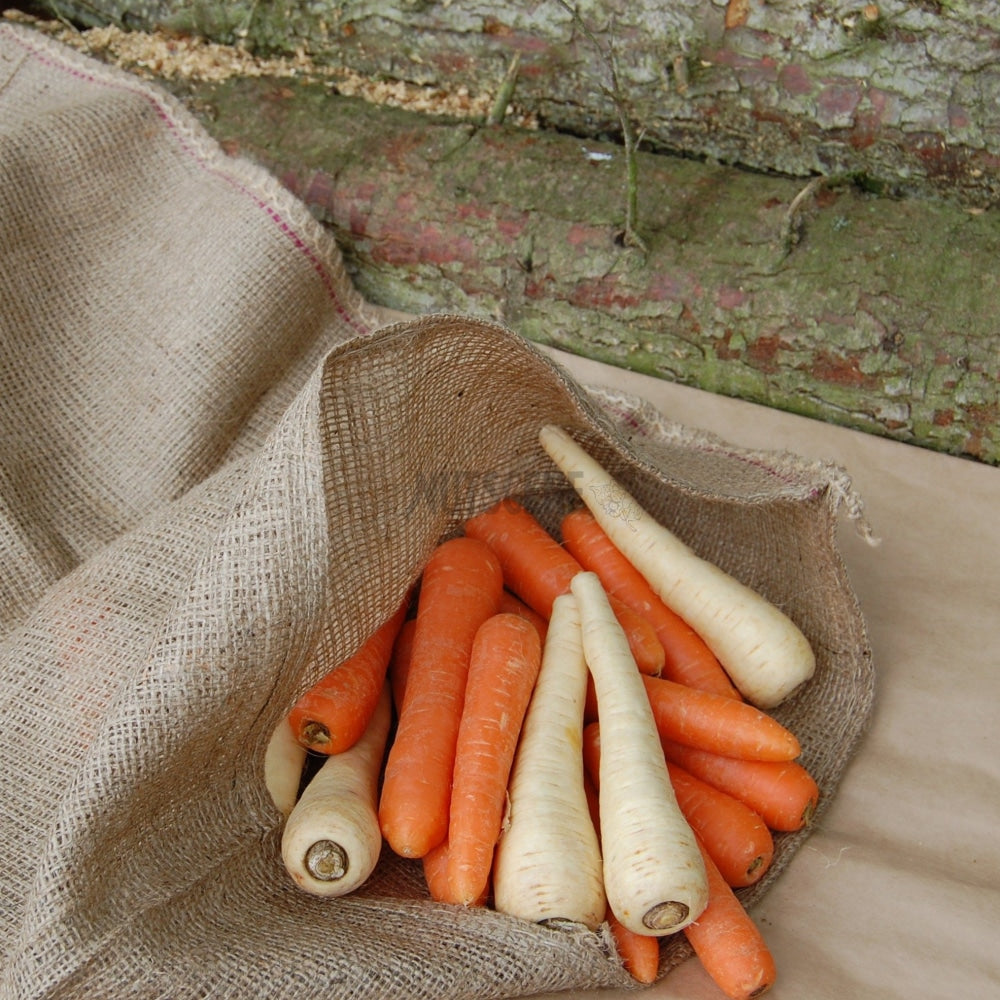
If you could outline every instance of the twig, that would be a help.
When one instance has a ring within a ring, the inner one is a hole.
[[[621,241],[623,246],[639,249],[645,253],[647,248],[638,231],[638,183],[639,169],[637,151],[643,133],[637,135],[631,112],[631,108],[621,85],[616,54],[612,43],[605,51],[592,29],[583,21],[577,8],[565,0],[556,0],[568,12],[598,53],[607,63],[611,79],[611,89],[604,88],[614,105],[622,132],[626,167],[625,194],[625,218]]]
[[[779,239],[783,253],[783,257],[788,255],[799,240],[800,236],[797,224],[799,211],[805,202],[814,195],[821,185],[827,182],[828,178],[822,174],[815,177],[803,188],[798,192],[789,204],[782,221],[782,225]]]
[[[487,118],[487,125],[498,125],[503,123],[516,86],[520,60],[520,54],[516,52],[507,69]]]

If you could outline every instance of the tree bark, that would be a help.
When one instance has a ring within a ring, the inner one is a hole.
[[[797,176],[850,176],[881,193],[935,195],[982,207],[996,203],[1000,191],[1000,8],[993,0],[885,0],[830,3],[826,0],[577,0],[498,5],[477,0],[307,0],[260,3],[249,0],[51,0],[40,7],[84,24],[103,23],[191,32],[216,40],[237,41],[263,52],[304,51],[355,70],[437,86],[464,86],[477,93],[495,91],[515,53],[521,58],[515,100],[550,126],[590,138],[617,137],[621,131],[615,103],[625,102],[648,147]],[[611,87],[611,58],[617,59],[620,88]]]
[[[985,462],[1000,463],[1000,355],[996,341],[995,306],[1000,294],[1000,224],[992,213],[970,213],[948,203],[879,198],[848,184],[809,183],[653,154],[640,155],[639,221],[647,252],[621,246],[625,165],[620,147],[547,133],[434,119],[336,96],[326,86],[236,78],[222,85],[186,85],[184,95],[226,149],[257,158],[334,231],[360,291],[377,303],[408,312],[453,311],[497,318],[531,339],[639,371]]]

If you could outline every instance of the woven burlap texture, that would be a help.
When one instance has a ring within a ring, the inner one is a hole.
[[[544,929],[487,911],[463,912],[428,902],[418,863],[385,857],[367,886],[348,900],[320,901],[294,888],[280,864],[281,821],[262,784],[262,755],[270,733],[303,687],[355,648],[404,596],[436,541],[459,530],[464,517],[505,494],[518,494],[552,527],[573,498],[535,442],[542,422],[566,424],[692,545],[767,594],[797,619],[818,650],[818,676],[778,714],[796,728],[827,801],[866,724],[872,700],[872,674],[864,625],[834,542],[838,511],[850,494],[841,471],[780,455],[748,453],[674,424],[636,399],[580,386],[520,338],[498,325],[451,315],[394,323],[354,293],[333,239],[262,170],[224,155],[185,111],[161,90],[62,48],[25,28],[4,25],[0,30],[0,756],[6,787],[0,806],[0,996],[7,998],[501,998],[557,989],[628,984],[605,934]],[[802,838],[780,837],[773,871],[748,897],[766,891]],[[681,938],[664,950],[664,970],[688,954]]]

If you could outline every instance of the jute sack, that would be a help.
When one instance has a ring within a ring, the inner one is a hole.
[[[692,546],[770,597],[797,619],[818,652],[817,677],[777,714],[797,732],[827,803],[871,712],[872,671],[864,624],[835,545],[836,521],[854,501],[842,471],[783,455],[746,452],[672,422],[642,402],[605,389],[582,387],[510,330],[468,317],[434,316],[391,324],[352,290],[333,240],[274,181],[249,163],[225,157],[178,104],[155,88],[72,53],[23,28],[4,25],[0,30],[0,755],[6,786],[0,805],[0,996],[7,998],[497,998],[629,983],[605,933],[552,931],[486,911],[460,911],[429,902],[418,863],[384,856],[371,880],[350,899],[321,901],[294,888],[279,862],[281,821],[263,786],[262,755],[271,732],[303,688],[352,651],[403,597],[437,540],[459,531],[463,518],[504,495],[516,494],[552,528],[573,498],[535,441],[542,422],[565,424]],[[744,897],[752,903],[778,876],[804,835],[780,836],[772,871]],[[663,972],[690,953],[680,937],[664,949]]]

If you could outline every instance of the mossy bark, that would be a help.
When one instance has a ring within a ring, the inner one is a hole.
[[[805,192],[801,181],[653,154],[641,155],[640,217],[646,253],[621,246],[623,165],[621,148],[560,135],[428,118],[340,97],[325,86],[242,79],[184,88],[184,95],[227,149],[258,158],[335,232],[359,288],[373,301],[408,312],[457,311],[498,318],[531,339],[647,373],[985,462],[1000,463],[1000,364],[994,305],[1000,298],[1000,217],[934,201],[885,199],[848,184],[815,184]]]
[[[1000,194],[1000,7],[991,0],[885,0],[831,3],[826,0],[628,0],[580,0],[568,6],[559,0],[501,5],[474,0],[285,0],[278,2],[200,0],[50,0],[39,7],[84,24],[102,23],[190,32],[269,53],[300,51],[365,73],[481,92],[495,91],[515,53],[521,57],[516,100],[551,126],[591,138],[620,134],[616,102],[627,101],[648,146],[791,175],[851,175],[883,193],[932,193],[980,206],[993,204]],[[610,88],[609,53],[617,54],[619,93]]]

